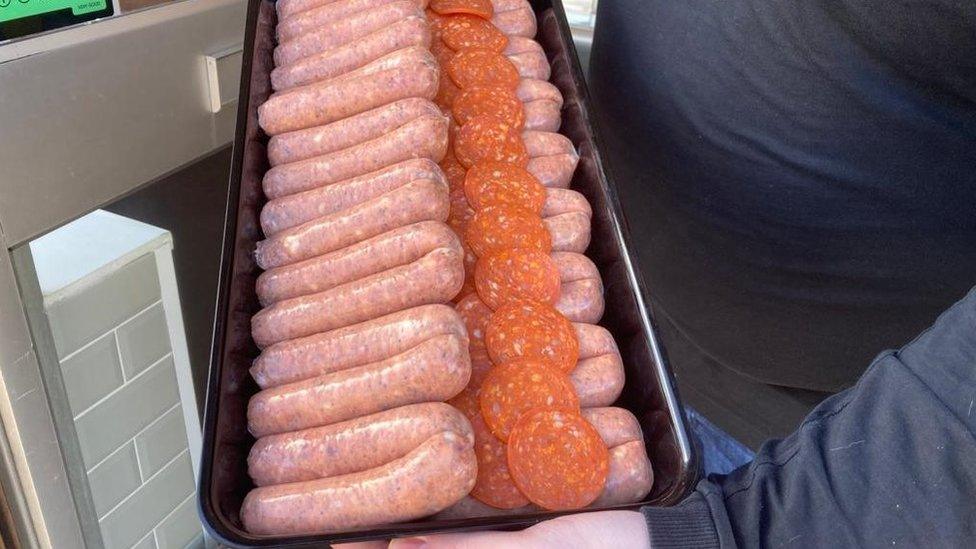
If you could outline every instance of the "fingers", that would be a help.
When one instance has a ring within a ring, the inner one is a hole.
[[[643,549],[649,547],[649,534],[642,514],[631,511],[608,511],[565,516],[543,522],[519,532],[480,532],[464,534],[446,534],[394,540],[390,544],[390,549],[494,549],[500,547],[517,547],[521,549],[564,549],[614,547]]]

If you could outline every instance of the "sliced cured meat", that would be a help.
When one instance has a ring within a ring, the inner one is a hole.
[[[446,71],[451,80],[461,88],[480,86],[496,86],[515,90],[518,86],[520,77],[517,67],[507,58],[502,54],[486,49],[468,49],[457,53],[446,63]]]
[[[453,115],[458,124],[463,126],[475,117],[487,115],[493,116],[511,124],[515,128],[520,129],[524,126],[526,118],[522,103],[511,89],[496,87],[473,87],[462,90],[454,100],[453,109]]]
[[[478,397],[481,411],[485,421],[492,433],[503,441],[507,441],[512,430],[523,414],[535,408],[557,408],[573,410],[579,410],[579,403],[572,385],[565,374],[541,361],[519,360],[496,366],[490,372],[482,384]]]
[[[495,309],[512,300],[531,300],[553,304],[558,298],[560,290],[559,272],[550,255],[535,251],[520,249],[505,249],[480,258],[477,262],[475,272],[475,285],[477,293],[488,306]]]
[[[487,161],[507,162],[523,167],[529,163],[529,156],[519,129],[511,123],[495,116],[482,115],[471,118],[457,133],[454,148],[455,155],[462,166],[469,168],[475,164]]]
[[[515,206],[492,206],[477,211],[469,224],[465,233],[465,240],[475,254],[480,257],[502,249],[519,247],[547,253],[552,250],[552,238],[548,228],[540,217],[528,210]]]
[[[513,428],[508,448],[508,463],[513,480],[521,492],[531,501],[542,508],[552,510],[569,510],[583,508],[596,500],[604,489],[609,473],[609,453],[598,433],[576,410],[540,409],[524,415]]]
[[[579,344],[574,326],[552,306],[535,302],[524,301],[508,303],[500,308],[490,317],[485,330],[485,345],[492,360],[499,365],[521,359],[530,359],[544,362],[567,374],[575,369],[579,355]]]
[[[469,203],[475,210],[487,207],[501,205],[518,206],[536,214],[544,211],[549,194],[541,183],[527,171],[514,164],[499,162],[485,162],[474,165],[467,173],[464,182],[465,193]]]

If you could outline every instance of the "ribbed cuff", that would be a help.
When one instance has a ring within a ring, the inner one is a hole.
[[[707,503],[700,493],[695,492],[679,505],[672,507],[642,507],[641,511],[647,521],[650,538],[650,547],[657,549],[701,549],[720,548],[719,537]]]

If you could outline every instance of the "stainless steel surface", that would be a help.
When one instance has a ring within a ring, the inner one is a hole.
[[[0,151],[0,228],[9,246],[20,244],[117,198],[231,142],[237,109],[225,106],[218,114],[211,113],[205,55],[236,45],[243,39],[244,0],[189,0],[30,39],[0,47],[0,123],[5,139]]]

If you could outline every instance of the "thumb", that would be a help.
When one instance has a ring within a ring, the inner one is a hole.
[[[629,511],[606,511],[563,516],[537,524],[525,530],[517,532],[482,532],[434,535],[392,541],[390,549],[492,549],[514,547],[521,549],[574,549],[605,548],[647,549],[649,545],[649,536],[645,520],[639,512]]]

